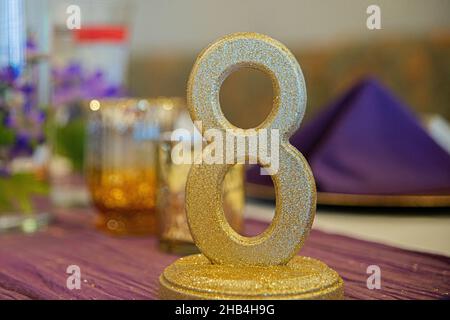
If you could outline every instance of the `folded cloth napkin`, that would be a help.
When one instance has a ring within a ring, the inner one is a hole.
[[[450,155],[430,137],[410,110],[387,89],[374,79],[369,78],[361,81],[326,108],[314,119],[296,132],[291,138],[291,142],[307,158],[315,177],[318,192],[357,194],[450,194]],[[260,176],[259,166],[251,166],[247,172],[247,181],[254,184],[271,185],[270,176]]]

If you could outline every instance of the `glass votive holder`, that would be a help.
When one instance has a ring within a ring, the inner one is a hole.
[[[96,223],[97,228],[108,233],[116,235],[133,235],[156,234],[157,227],[156,208],[157,186],[157,158],[158,142],[161,131],[170,130],[173,120],[182,104],[182,100],[175,98],[156,98],[152,99],[117,99],[93,100],[88,103],[88,116],[85,170],[86,178],[92,201],[98,212]]]
[[[180,143],[188,143],[189,147],[182,150],[190,150],[190,154],[186,155],[191,159],[194,159],[197,148],[193,146],[196,142],[204,145],[199,132],[197,132],[186,111],[181,111],[173,128],[180,128],[180,122],[183,123],[182,127],[186,127],[186,124],[192,128],[192,136],[185,141],[179,140],[173,141],[170,137],[170,133],[166,132],[162,137],[159,145],[158,182],[158,202],[157,207],[159,223],[159,248],[165,251],[180,254],[189,254],[199,252],[194,243],[188,226],[185,208],[185,190],[187,179],[191,164],[185,163],[175,163],[172,156],[175,146]],[[234,165],[227,173],[224,179],[223,188],[223,205],[225,217],[230,225],[236,232],[241,233],[243,226],[243,214],[245,203],[244,180],[244,165]]]

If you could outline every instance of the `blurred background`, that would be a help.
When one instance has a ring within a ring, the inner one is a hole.
[[[215,2],[204,0],[183,1],[179,0],[165,2],[152,0],[114,1],[59,1],[51,1],[50,7],[56,30],[66,29],[66,9],[69,4],[80,3],[82,23],[104,24],[108,21],[124,21],[129,29],[129,63],[126,81],[131,94],[137,96],[184,96],[189,73],[199,51],[217,38],[229,33],[243,31],[253,31],[266,34],[282,42],[294,53],[301,65],[307,82],[308,96],[307,116],[311,115],[362,76],[368,74],[375,75],[388,85],[417,112],[437,112],[450,119],[448,80],[449,70],[449,36],[450,20],[448,16],[450,2],[445,0],[423,1],[419,0],[377,1],[381,11],[381,30],[369,30],[366,25],[367,16],[366,9],[373,2],[352,0],[336,1],[331,0],[321,1],[286,0],[279,2],[259,0]],[[223,109],[236,124],[250,126],[263,119],[271,105],[272,98],[270,81],[257,71],[243,70],[229,79],[222,90]]]
[[[176,232],[158,236],[182,242],[192,242],[184,218],[168,219],[169,211],[184,213],[184,183],[188,168],[175,168],[166,156],[171,147],[160,134],[186,124],[185,104],[186,86],[190,71],[199,52],[217,38],[233,32],[248,31],[266,34],[284,43],[293,52],[301,66],[307,83],[308,101],[304,123],[308,123],[335,101],[343,105],[358,105],[344,98],[363,78],[377,79],[375,101],[392,101],[393,109],[380,108],[381,117],[400,114],[399,123],[407,123],[397,137],[406,146],[414,145],[418,135],[425,146],[422,150],[419,142],[400,157],[401,151],[389,145],[385,149],[394,166],[412,168],[400,184],[404,186],[420,179],[421,166],[434,169],[434,181],[408,198],[362,198],[348,202],[342,190],[328,190],[321,176],[317,175],[321,204],[315,226],[322,229],[411,248],[449,254],[450,158],[450,89],[450,0],[380,0],[376,1],[356,0],[286,0],[280,1],[258,0],[239,1],[175,0],[0,0],[0,65],[1,69],[0,208],[0,229],[18,228],[26,232],[34,232],[53,218],[51,207],[88,208],[92,202],[101,216],[96,226],[111,234],[156,233],[156,224],[176,225]],[[230,75],[221,87],[220,98],[223,111],[230,122],[244,128],[254,127],[263,121],[272,108],[273,94],[270,79],[260,71],[243,68]],[[234,173],[228,184],[229,220],[239,231],[244,205],[243,169]],[[248,202],[245,210],[248,217],[270,221],[274,208],[273,189],[267,190],[262,182],[255,192],[246,194],[265,202]],[[380,8],[380,29],[371,30],[367,25],[369,6],[374,4]],[[428,154],[429,160],[421,158],[409,166],[402,163],[418,154]],[[410,196],[402,188],[385,193]],[[367,150],[381,143],[380,139],[368,142]],[[373,129],[377,138],[384,129],[380,126]],[[371,118],[366,116],[359,124],[371,123]],[[345,176],[349,171],[335,165]],[[415,198],[423,193],[432,197]],[[157,211],[158,203],[166,207]],[[169,241],[164,248],[173,249]]]

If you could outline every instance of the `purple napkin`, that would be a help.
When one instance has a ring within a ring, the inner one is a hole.
[[[290,141],[307,158],[315,177],[318,191],[323,192],[359,194],[450,194],[450,155],[431,138],[408,108],[387,89],[374,79],[364,79],[330,105],[314,119],[296,132]],[[254,166],[247,171],[247,181],[254,184],[271,185],[270,176],[260,176],[258,167]]]

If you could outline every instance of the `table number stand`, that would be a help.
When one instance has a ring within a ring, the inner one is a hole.
[[[186,209],[189,225],[194,241],[202,253],[181,258],[166,268],[160,278],[160,297],[167,299],[343,299],[343,281],[337,273],[320,261],[307,257],[295,256],[305,241],[313,222],[316,205],[316,192],[314,179],[307,161],[289,142],[289,137],[300,125],[306,106],[306,89],[302,72],[295,58],[284,45],[269,37],[253,33],[237,33],[223,37],[208,47],[199,55],[191,73],[188,85],[188,107],[193,121],[202,121],[202,130],[217,129],[244,139],[250,138],[250,131],[237,128],[227,121],[222,112],[219,101],[219,93],[223,80],[238,67],[249,67],[261,70],[271,77],[275,94],[273,110],[264,122],[252,131],[277,129],[279,133],[279,170],[271,176],[274,183],[276,196],[276,207],[273,221],[263,233],[253,237],[244,237],[235,232],[225,220],[222,204],[222,180],[232,164],[194,164],[190,171],[186,187]],[[248,150],[246,157],[255,159],[263,167],[271,166],[256,152]],[[233,152],[236,156],[236,144]],[[270,145],[267,149],[270,155]]]

